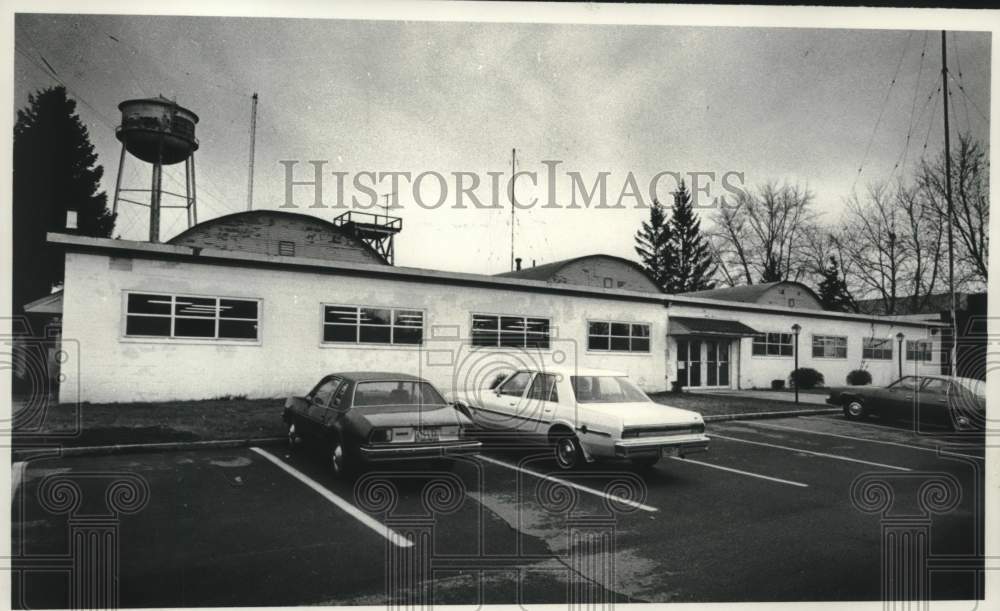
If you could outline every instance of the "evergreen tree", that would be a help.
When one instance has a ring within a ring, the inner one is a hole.
[[[20,314],[25,304],[47,294],[63,280],[64,260],[61,252],[46,243],[46,233],[67,231],[67,210],[76,211],[77,228],[69,231],[87,236],[110,237],[116,219],[106,208],[107,194],[98,190],[104,167],[95,164],[97,158],[87,130],[75,112],[76,102],[67,98],[65,87],[59,86],[40,91],[30,96],[28,106],[17,113],[13,143],[13,313]]]
[[[857,310],[856,303],[849,291],[841,272],[836,258],[831,256],[827,267],[823,269],[822,279],[818,288],[818,292],[822,306],[826,310],[847,312]]]
[[[670,232],[670,225],[665,208],[655,198],[650,210],[649,221],[644,221],[640,229],[635,236],[635,249],[645,270],[662,290],[666,290],[668,271],[673,268],[673,252],[670,248],[671,237]]]
[[[717,267],[712,258],[706,238],[700,231],[700,220],[693,210],[690,194],[683,180],[674,195],[674,206],[669,224],[671,259],[673,264],[667,270],[666,292],[674,294],[710,289],[716,285],[713,280]]]

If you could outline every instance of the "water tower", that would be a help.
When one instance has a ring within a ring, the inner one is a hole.
[[[188,228],[197,223],[194,158],[193,153],[200,147],[194,133],[198,118],[195,113],[162,96],[154,98],[138,99],[123,101],[118,107],[121,112],[121,124],[116,130],[116,136],[122,145],[112,211],[117,212],[119,202],[148,207],[150,211],[149,242],[160,242],[160,210],[166,208],[186,208]],[[152,188],[122,188],[122,180],[126,157],[126,151],[140,160],[152,165]],[[162,190],[162,167],[173,164],[185,163],[185,194],[179,194]],[[149,203],[130,198],[133,193],[150,193]],[[169,204],[160,204],[164,195],[170,196],[183,203]]]

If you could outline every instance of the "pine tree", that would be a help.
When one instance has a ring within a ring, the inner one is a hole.
[[[857,311],[856,303],[849,291],[842,275],[836,258],[831,256],[827,267],[823,269],[822,280],[817,288],[821,303],[824,309],[834,311]]]
[[[13,144],[13,311],[20,314],[25,304],[49,293],[53,287],[62,283],[64,263],[62,253],[46,243],[46,233],[67,231],[67,210],[74,210],[77,215],[77,228],[72,232],[88,236],[109,237],[114,227],[115,218],[106,208],[107,194],[98,190],[104,167],[95,164],[97,158],[87,130],[75,112],[76,102],[67,98],[65,87],[58,86],[40,91],[30,96],[28,106],[17,113]]]
[[[635,248],[644,268],[661,290],[665,290],[666,286],[668,270],[673,268],[673,252],[669,247],[671,240],[670,225],[665,208],[655,198],[650,210],[649,221],[644,221],[640,229],[635,236]]]
[[[717,269],[712,257],[706,238],[700,231],[700,220],[693,210],[690,194],[683,180],[674,195],[674,204],[671,218],[669,223],[671,244],[669,248],[673,253],[671,257],[673,265],[667,268],[666,292],[674,294],[710,289],[714,287],[713,277]]]

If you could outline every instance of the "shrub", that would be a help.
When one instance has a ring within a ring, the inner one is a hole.
[[[856,369],[848,373],[846,380],[849,385],[855,386],[872,384],[872,377],[869,371],[861,369]]]
[[[489,386],[490,390],[497,388],[510,374],[508,373],[498,373],[493,379]]]
[[[771,390],[782,390],[785,385],[785,380],[776,379],[771,381]]]
[[[800,368],[793,371],[790,376],[790,384],[800,389],[811,389],[823,384],[825,380],[823,374],[812,368]]]

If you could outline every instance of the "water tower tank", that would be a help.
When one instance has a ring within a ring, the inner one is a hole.
[[[198,142],[195,136],[195,124],[199,121],[196,114],[168,99],[161,96],[155,98],[137,99],[124,101],[117,106],[121,112],[121,124],[116,131],[116,136],[123,144],[126,150],[136,157],[148,163],[168,165],[182,162],[198,149]]]

